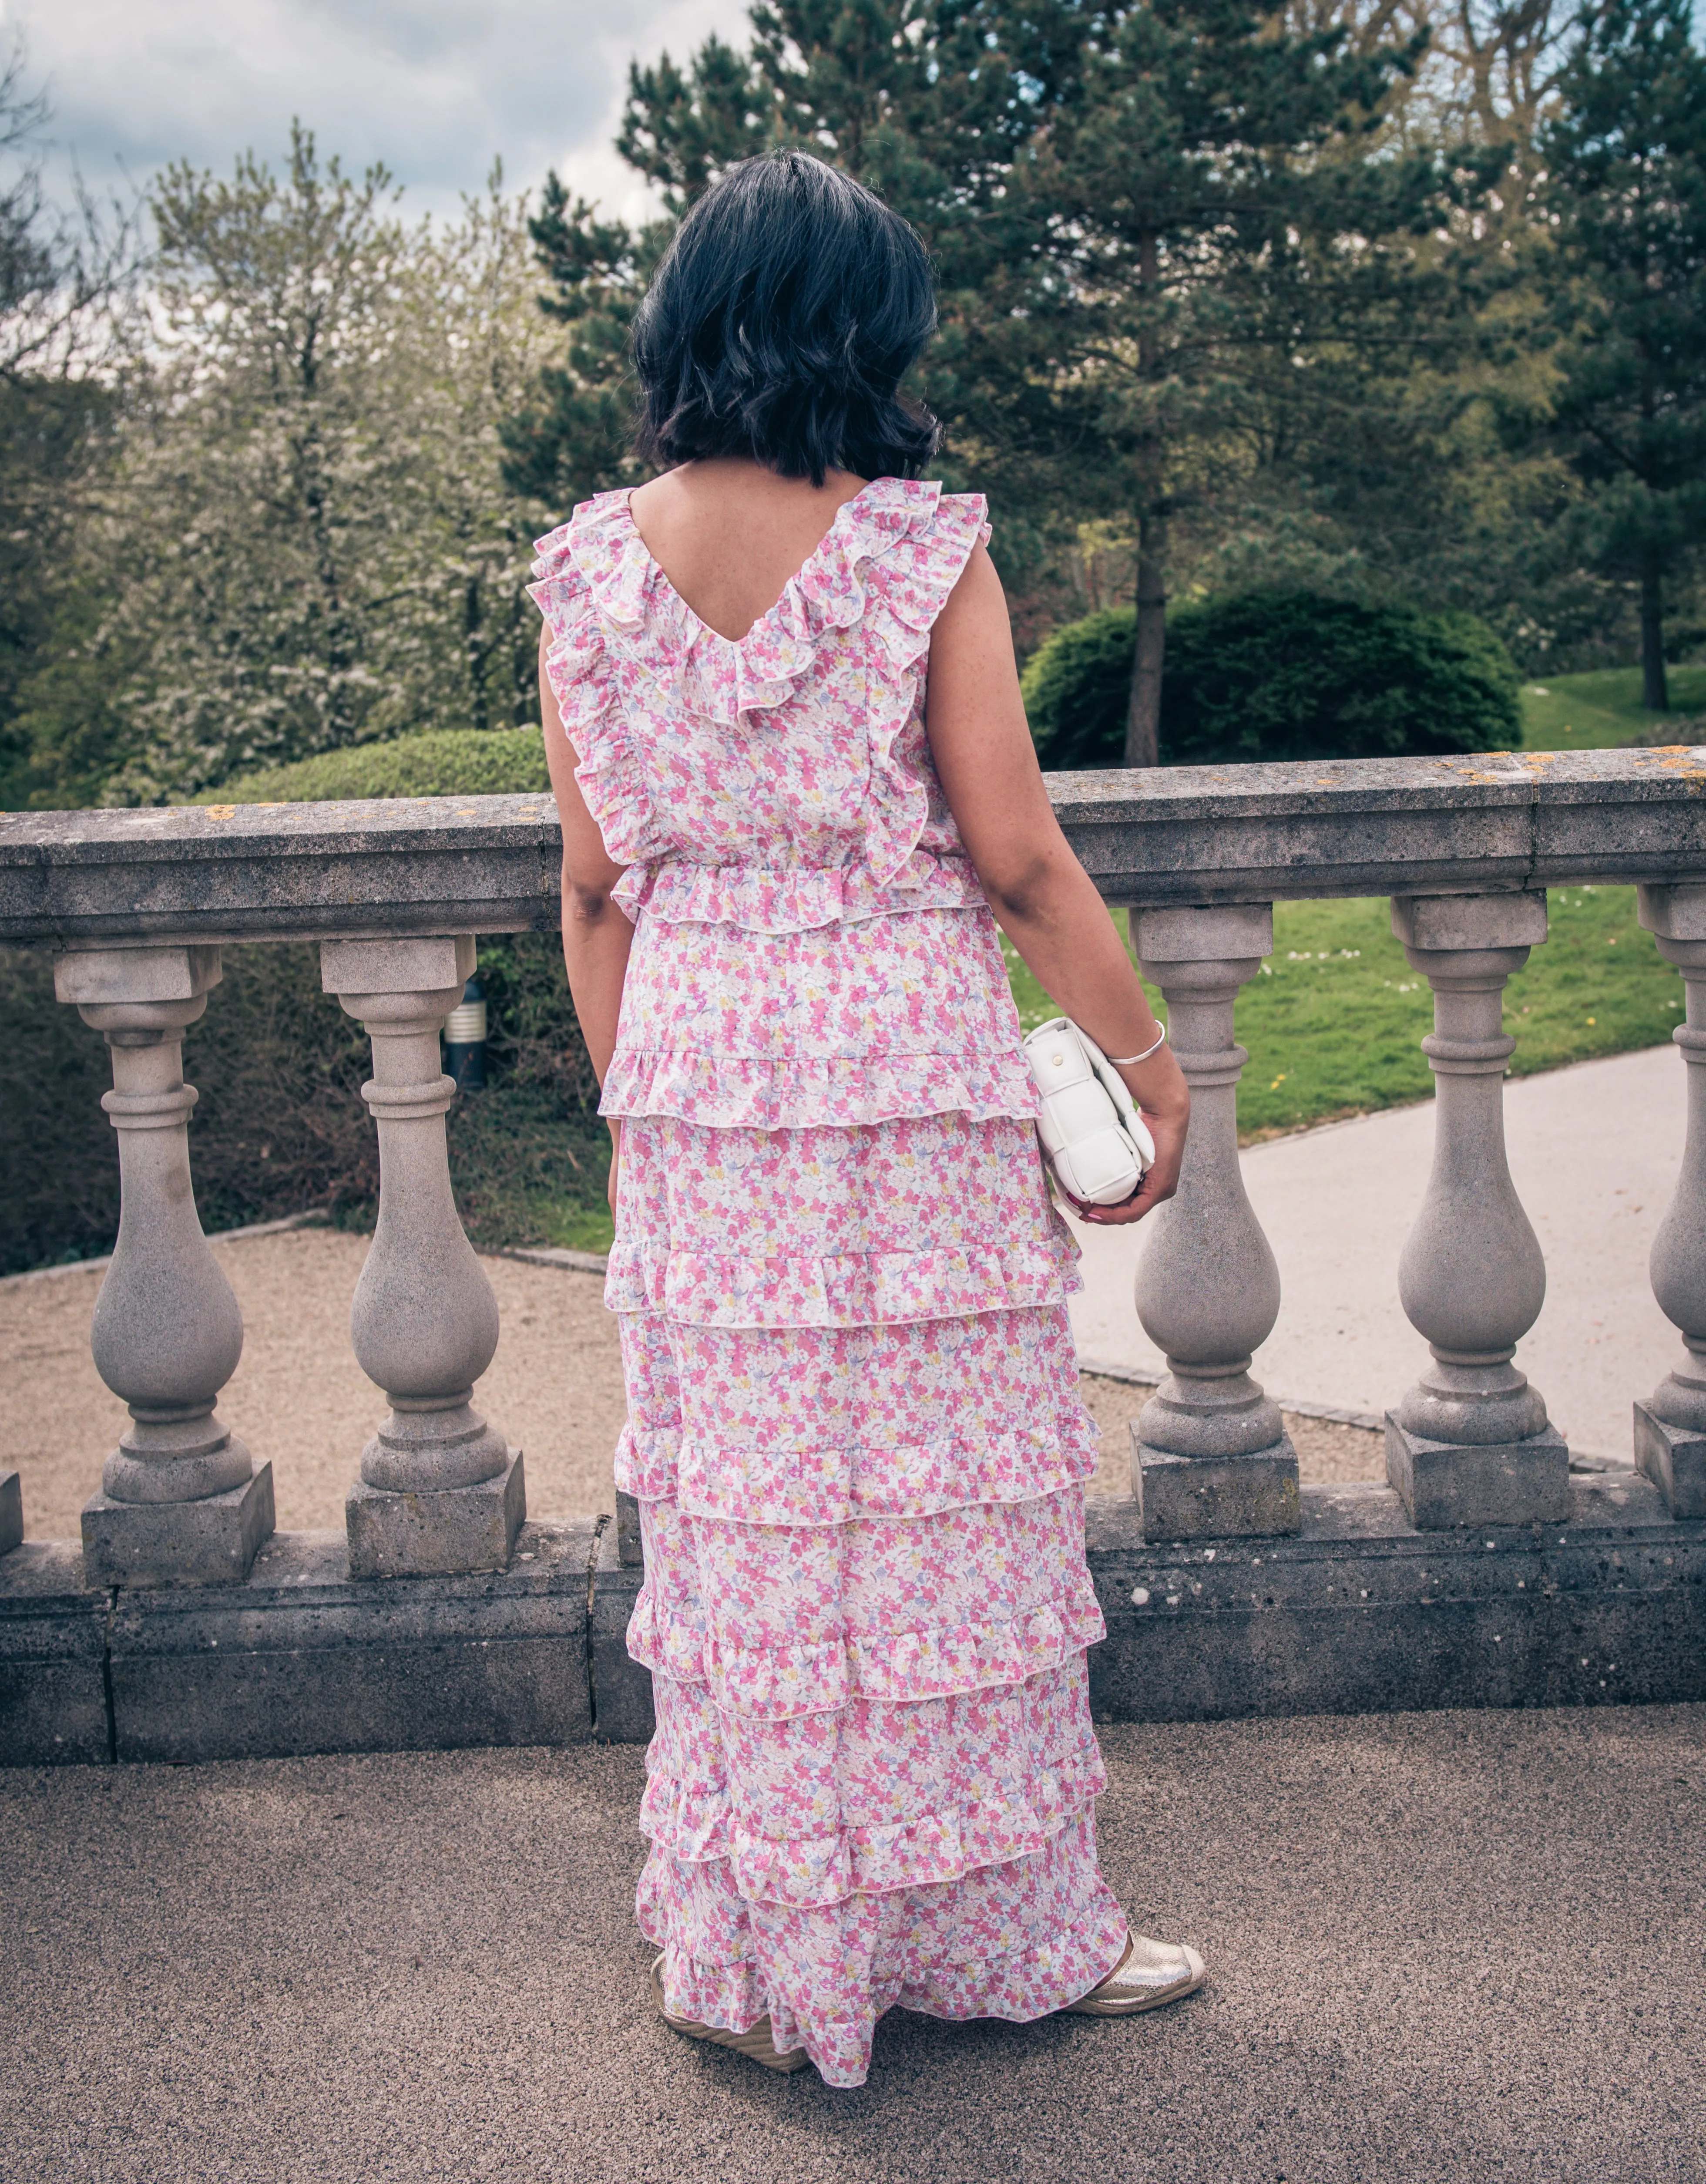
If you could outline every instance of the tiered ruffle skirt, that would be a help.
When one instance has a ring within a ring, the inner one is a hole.
[[[1088,1712],[1083,1650],[1103,1633],[1083,1552],[1083,1484],[1096,1467],[1097,1431],[1081,1401],[1064,1299],[1076,1281],[1071,1238],[1048,1202],[993,928],[981,908],[771,936],[641,923],[605,1108],[625,1114],[620,1215],[606,1295],[620,1320],[630,1415],[617,1456],[617,1483],[640,1499],[647,1568],[628,1647],[652,1671],[658,1720],[642,1823],[651,1843],[637,1906],[642,1930],[664,1951],[665,2003],[673,2013],[742,2030],[768,2012],[779,2048],[803,2048],[830,2084],[863,2082],[876,2018],[896,2004],[947,2018],[1035,2019],[1087,1992],[1119,1958],[1126,1924],[1097,1867],[1092,1808],[1103,1774]],[[722,1004],[754,950],[786,956],[763,984],[791,1005],[731,1016]],[[848,1010],[860,995],[895,1029],[880,1047]],[[898,978],[924,1005],[897,1007]]]

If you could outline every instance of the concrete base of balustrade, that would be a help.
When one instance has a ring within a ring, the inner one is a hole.
[[[1637,1401],[1634,1406],[1634,1448],[1636,1468],[1659,1488],[1672,1516],[1687,1518],[1706,1518],[1706,1436],[1668,1424],[1653,1414],[1646,1404]]]
[[[81,1591],[78,1557],[64,1545],[31,1543],[0,1563],[0,1758],[7,1761],[190,1761],[324,1752],[563,1744],[588,1738],[593,1727],[587,1649],[588,1596],[597,1526],[525,1526],[508,1572],[375,1581],[351,1579],[341,1532],[275,1534],[240,1587]]]
[[[23,1537],[23,1520],[20,1474],[14,1470],[0,1474],[0,1555],[21,1544]]]
[[[511,1448],[506,1470],[492,1479],[466,1488],[413,1494],[379,1490],[358,1479],[346,1499],[346,1527],[350,1574],[358,1578],[442,1575],[504,1570],[508,1566],[526,1511],[522,1451]]]
[[[1132,1482],[1139,1520],[1148,1540],[1176,1541],[1200,1539],[1263,1537],[1296,1533],[1302,1521],[1298,1459],[1288,1439],[1258,1452],[1231,1457],[1184,1457],[1153,1449],[1137,1440],[1135,1424],[1132,1431]]]
[[[270,1462],[254,1460],[249,1480],[225,1492],[186,1502],[135,1503],[116,1502],[98,1492],[85,1506],[81,1518],[85,1574],[91,1585],[130,1587],[238,1584],[247,1576],[259,1546],[274,1534],[275,1513]]]
[[[590,1663],[596,1706],[596,1735],[600,1741],[617,1742],[648,1741],[654,1726],[651,1674],[630,1658],[625,1642],[628,1624],[644,1578],[643,1566],[623,1552],[624,1540],[614,1525],[608,1528],[600,1542],[588,1626]]]
[[[314,1752],[642,1740],[651,1730],[650,1680],[627,1658],[622,1636],[642,1580],[610,1524],[524,1526],[505,1573],[353,1580],[339,1533],[275,1535],[240,1586],[85,1591],[80,1556],[66,1544],[27,1542],[0,1561],[0,1762],[194,1761]],[[1135,1502],[1092,1501],[1087,1519],[1089,1558],[1109,1635],[1090,1655],[1091,1702],[1098,1720],[1170,1720],[1418,1709],[1706,1700],[1706,1519],[1674,1520],[1650,1481],[1628,1470],[1570,1478],[1565,1523],[1418,1532],[1390,1487],[1304,1488],[1298,1535],[1159,1545],[1145,1541]]]
[[[1386,1474],[1414,1524],[1423,1531],[1486,1525],[1558,1523],[1566,1515],[1570,1485],[1568,1444],[1552,1425],[1524,1440],[1492,1445],[1470,1446],[1436,1442],[1410,1433],[1390,1412],[1386,1416]]]

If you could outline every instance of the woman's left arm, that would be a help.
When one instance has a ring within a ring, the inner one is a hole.
[[[1093,1225],[1119,1225],[1140,1218],[1175,1191],[1188,1127],[1190,1094],[1103,901],[1064,836],[1049,803],[1025,716],[1003,587],[986,550],[979,546],[933,627],[926,693],[926,725],[934,761],[956,824],[995,916],[1047,994],[1112,1057],[1148,1053],[1140,1063],[1114,1063],[1145,1115],[1155,1142],[1156,1158],[1133,1197],[1118,1206],[1079,1207],[1080,1217]]]
[[[575,755],[564,731],[544,661],[549,632],[541,633],[540,690],[546,756],[562,831],[562,936],[566,972],[575,1008],[596,1074],[602,1085],[614,1050],[623,988],[634,929],[611,896],[625,868],[610,859],[575,778]],[[608,1195],[614,1210],[620,1150],[620,1123],[608,1122],[614,1144]]]

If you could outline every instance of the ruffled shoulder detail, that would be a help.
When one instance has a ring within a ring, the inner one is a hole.
[[[601,597],[609,588],[611,567],[630,559],[625,539],[637,537],[627,512],[625,493],[613,491],[578,506],[569,521],[536,543],[535,581],[527,589],[544,616],[549,637],[544,660],[564,727],[579,760],[575,779],[613,861],[632,866],[658,854],[663,844],[653,818],[642,769],[631,750],[615,664],[608,652],[601,616]]]
[[[918,706],[933,627],[977,545],[991,537],[985,498],[978,494],[943,495],[931,485],[927,512],[914,504],[903,510],[878,507],[870,516],[874,533],[884,541],[863,569],[866,620],[872,644],[870,746],[872,797],[866,825],[865,859],[879,883],[889,880],[907,866],[929,818],[929,800],[925,781],[899,761],[896,742]]]
[[[563,657],[604,705],[615,708],[619,684],[649,683],[666,706],[723,729],[738,728],[743,715],[775,712],[787,704],[828,646],[843,647],[858,625],[864,633],[870,770],[865,794],[864,863],[878,888],[903,873],[929,818],[926,784],[897,758],[896,741],[917,710],[931,628],[978,542],[990,535],[981,495],[944,495],[937,483],[881,477],[842,506],[821,543],[743,638],[731,640],[703,623],[675,590],[643,542],[624,493],[605,493],[576,509],[571,522],[542,543],[541,583],[533,591],[543,607],[560,580],[575,627],[562,640]],[[620,676],[604,656],[612,647],[621,657]],[[579,702],[577,719],[592,705],[592,694]]]

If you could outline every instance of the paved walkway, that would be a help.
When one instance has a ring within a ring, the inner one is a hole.
[[[12,2184],[424,2184],[574,2179],[576,2184],[1701,2184],[1706,1926],[1696,1857],[1706,1793],[1706,1708],[1420,1716],[1103,1730],[1112,1780],[1100,1820],[1109,1878],[1148,1927],[1194,1940],[1210,1958],[1211,1985],[1176,2008],[1136,2021],[953,2027],[897,2013],[883,2022],[868,2086],[842,2093],[681,2042],[648,2017],[631,1918],[642,1756],[628,1747],[322,1758],[220,1766],[0,1773],[6,1910],[0,1933],[0,2173]]]
[[[1540,1321],[1517,1355],[1575,1452],[1630,1460],[1630,1405],[1672,1369],[1681,1340],[1653,1302],[1647,1269],[1651,1241],[1675,1185],[1686,1121],[1683,1066],[1670,1045],[1511,1082],[1505,1089],[1511,1173],[1548,1261],[1548,1292]],[[1245,1185],[1279,1262],[1284,1294],[1280,1319],[1253,1369],[1276,1398],[1379,1413],[1414,1381],[1426,1351],[1402,1312],[1396,1279],[1399,1252],[1421,1201],[1432,1155],[1431,1102],[1272,1141],[1244,1155]],[[1142,1230],[1080,1230],[1087,1290],[1072,1308],[1081,1355],[1159,1372],[1163,1363],[1136,1322],[1131,1294]]]

